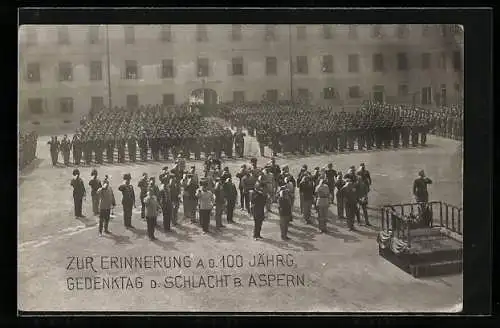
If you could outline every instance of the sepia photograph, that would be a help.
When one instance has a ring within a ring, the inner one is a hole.
[[[463,310],[463,200],[464,26],[456,24],[217,24],[56,25],[18,25],[18,83],[18,311],[261,312],[455,313]]]

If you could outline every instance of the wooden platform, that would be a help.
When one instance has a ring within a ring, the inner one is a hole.
[[[454,274],[462,272],[463,256],[463,245],[461,241],[451,236],[440,228],[420,228],[411,231],[411,242],[407,250],[404,252],[397,254],[389,247],[384,248],[379,245],[379,254],[386,259],[403,270],[411,274],[415,277],[433,276],[440,275]]]

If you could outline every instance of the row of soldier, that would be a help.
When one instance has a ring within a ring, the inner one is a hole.
[[[316,210],[319,229],[321,233],[327,233],[328,208],[337,197],[337,213],[339,218],[347,218],[349,229],[354,230],[354,218],[360,223],[360,208],[366,225],[370,225],[367,212],[368,194],[371,183],[370,175],[362,163],[357,173],[352,166],[345,175],[333,169],[333,164],[321,169],[318,167],[310,173],[305,165],[295,179],[287,166],[279,167],[273,159],[262,168],[257,167],[257,161],[254,157],[249,165],[244,165],[236,175],[239,180],[240,204],[242,211],[246,212],[254,218],[254,239],[261,239],[260,233],[266,212],[270,212],[272,203],[278,203],[281,238],[288,241],[288,228],[293,220],[296,194],[298,189],[300,209],[306,224],[312,224],[312,209]],[[232,175],[227,167],[222,169],[218,159],[211,158],[205,162],[204,177],[199,177],[194,166],[186,170],[184,161],[177,161],[173,168],[164,167],[158,177],[159,185],[156,178],[145,173],[137,183],[141,205],[141,218],[147,221],[148,235],[154,241],[157,215],[162,212],[164,232],[171,231],[171,225],[179,225],[178,214],[181,203],[184,208],[184,218],[195,224],[200,224],[204,234],[208,233],[211,214],[213,209],[216,229],[223,229],[222,217],[225,212],[228,225],[234,222],[233,215],[237,200],[237,189],[233,182]],[[116,203],[108,176],[101,182],[98,177],[97,171],[93,169],[89,183],[91,190],[93,213],[99,216],[99,234],[108,233],[110,214]],[[132,230],[132,208],[136,206],[136,198],[130,174],[125,174],[123,178],[124,182],[117,189],[122,192],[123,217],[125,227]],[[73,173],[75,177],[71,182],[75,204],[75,216],[82,217],[82,200],[86,194],[84,181],[80,178],[80,171],[76,168]],[[197,209],[199,214],[197,222],[196,215]]]
[[[393,148],[425,145],[429,128],[429,121],[424,117],[409,111],[394,111],[388,112],[372,109],[360,109],[356,113],[338,112],[323,108],[308,108],[292,106],[260,107],[257,103],[254,108],[246,106],[243,112],[239,104],[234,107],[233,114],[223,116],[237,126],[242,125],[247,128],[249,135],[256,135],[262,156],[265,146],[270,147],[274,154],[279,153],[312,153],[330,151],[349,151],[365,149],[395,147]],[[227,112],[228,105],[224,108]]]
[[[36,152],[38,140],[37,132],[33,131],[29,133],[19,133],[19,164],[21,169],[33,161],[36,157]]]
[[[66,136],[59,142],[55,136],[49,142],[53,165],[56,165],[59,152],[63,154],[64,162],[68,166],[70,152],[73,151],[73,161],[75,165],[80,165],[82,161],[89,166],[93,162],[102,164],[105,160],[109,163],[114,163],[115,148],[118,154],[117,158],[119,163],[125,162],[127,149],[129,162],[137,162],[137,150],[139,150],[139,160],[144,161],[152,160],[159,161],[160,157],[164,160],[168,160],[170,156],[175,159],[180,155],[189,159],[193,152],[195,160],[201,159],[202,152],[207,159],[209,155],[222,157],[222,152],[228,158],[233,158],[233,145],[237,157],[243,157],[244,151],[244,134],[240,131],[234,134],[228,129],[216,122],[207,121],[197,114],[169,112],[163,114],[159,111],[130,111],[108,110],[104,109],[94,115],[90,121],[84,121],[80,129],[76,132],[71,141]]]

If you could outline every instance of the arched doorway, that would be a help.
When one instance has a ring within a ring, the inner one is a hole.
[[[201,89],[196,89],[192,91],[190,99],[190,103],[200,103],[206,105],[216,105],[218,102],[218,97],[216,91],[212,89],[204,88],[199,88]]]

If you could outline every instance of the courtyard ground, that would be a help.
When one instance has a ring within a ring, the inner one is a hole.
[[[91,215],[90,195],[84,203],[85,219],[74,219],[70,182],[72,167],[52,167],[47,145],[48,137],[40,137],[36,160],[19,174],[18,258],[18,302],[20,310],[95,311],[286,311],[370,312],[387,311],[459,311],[462,303],[462,275],[420,279],[415,279],[379,256],[375,228],[361,227],[357,232],[349,232],[344,222],[337,220],[334,207],[330,208],[329,234],[319,234],[316,227],[306,225],[298,218],[289,231],[290,241],[281,242],[276,207],[264,222],[262,234],[264,241],[253,241],[252,236],[253,220],[237,208],[235,212],[236,224],[206,235],[201,235],[201,228],[184,221],[170,233],[157,230],[157,241],[151,242],[146,236],[146,225],[136,208],[133,214],[134,230],[126,230],[123,226],[121,205],[114,210],[115,217],[110,223],[111,235],[99,238],[97,232],[97,218]],[[331,154],[306,157],[277,157],[278,165],[288,164],[295,177],[303,163],[312,168],[332,162],[335,168],[346,171],[349,166],[364,162],[373,179],[373,187],[370,196],[370,207],[412,201],[411,186],[418,171],[423,168],[434,183],[430,188],[430,198],[462,207],[462,156],[460,144],[455,141],[430,136],[427,148]],[[98,270],[67,271],[68,257],[93,256],[96,264],[102,256],[189,256],[195,262],[188,268],[149,270]],[[118,276],[142,277],[145,281],[141,289],[69,290],[67,277]],[[209,274],[230,274],[228,286],[219,288],[151,288],[150,281],[163,281],[166,276],[185,275],[205,276]],[[109,174],[119,205],[121,198],[117,189],[123,173],[132,173],[134,187],[143,172],[157,176],[163,166],[174,166],[170,162],[103,165],[97,167],[100,175]],[[290,274],[304,278],[304,286],[276,286],[276,281],[263,286],[248,284],[256,274],[266,274],[266,281],[272,274]],[[248,260],[259,254],[292,256],[293,266],[249,267]],[[247,159],[224,162],[234,174],[242,163],[248,163],[249,156],[257,156],[258,148],[253,138],[246,138]],[[238,268],[222,267],[222,255],[226,260],[228,255],[240,256],[244,263]],[[92,167],[79,168],[87,185]],[[189,161],[188,165],[195,165],[198,173],[202,172],[202,161]],[[376,212],[370,212],[375,226],[379,224]],[[204,261],[205,268],[193,267],[200,259]],[[242,279],[242,287],[234,286],[234,278]],[[206,265],[213,258],[216,264],[211,268]],[[259,163],[269,160],[258,156]]]

